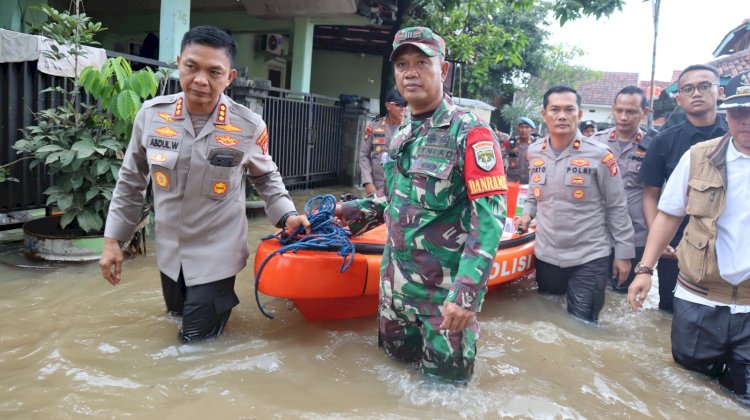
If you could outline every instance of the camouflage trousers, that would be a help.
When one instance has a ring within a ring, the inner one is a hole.
[[[468,327],[460,332],[451,332],[439,329],[442,319],[442,315],[433,316],[397,310],[392,307],[381,304],[379,312],[379,345],[388,356],[399,361],[419,366],[420,372],[424,375],[452,382],[466,383],[470,380],[473,373],[477,342],[480,334],[478,322],[474,319]]]

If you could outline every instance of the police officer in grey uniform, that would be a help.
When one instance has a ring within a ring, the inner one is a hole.
[[[521,229],[526,229],[533,217],[538,217],[535,248],[536,278],[539,292],[545,294],[567,294],[567,310],[576,317],[595,322],[602,307],[609,273],[610,237],[614,240],[615,273],[620,283],[624,282],[630,269],[630,259],[634,257],[633,240],[633,228],[628,215],[626,197],[616,160],[609,148],[596,141],[583,137],[576,127],[583,112],[580,108],[581,98],[575,90],[566,86],[556,86],[546,92],[543,99],[542,116],[549,130],[549,137],[530,145],[527,154],[530,166],[529,192],[522,215],[516,221]]]
[[[156,224],[157,258],[167,310],[183,317],[179,337],[186,342],[221,335],[233,307],[239,303],[234,287],[235,275],[244,268],[249,257],[245,211],[245,181],[246,175],[266,202],[266,213],[277,226],[293,229],[303,225],[309,230],[309,222],[305,216],[297,214],[279,173],[268,152],[268,133],[261,117],[222,94],[237,74],[232,65],[236,52],[236,42],[225,32],[215,27],[199,26],[188,31],[183,37],[180,55],[177,59],[180,82],[183,93],[155,98],[145,103],[137,115],[132,134],[113,195],[105,228],[105,245],[100,262],[103,276],[113,285],[120,284],[122,256],[119,243],[130,239],[139,220],[149,177],[153,184]]]
[[[524,117],[518,117],[517,122],[516,131],[517,135],[510,139],[508,139],[504,148],[504,154],[503,158],[507,160],[507,165],[506,176],[508,181],[515,182],[522,184],[528,184],[528,165],[527,152],[529,145],[534,142],[530,134],[537,128],[531,119]]]
[[[643,211],[643,185],[640,181],[639,174],[642,162],[646,155],[646,148],[641,144],[646,134],[640,128],[641,123],[649,113],[647,99],[643,90],[635,86],[627,86],[619,91],[615,97],[612,111],[612,115],[615,127],[597,132],[592,139],[607,145],[614,154],[622,177],[627,198],[628,212],[632,222],[634,231],[635,258],[631,259],[631,269],[625,282],[618,285],[616,280],[612,278],[611,285],[613,290],[619,293],[626,294],[635,274],[633,270],[636,264],[642,257],[648,232]]]
[[[361,174],[361,182],[367,196],[383,188],[385,180],[383,169],[382,154],[387,151],[392,135],[399,127],[403,121],[407,103],[395,87],[387,96],[385,106],[387,110],[386,116],[374,120],[367,126],[360,150],[359,162]]]

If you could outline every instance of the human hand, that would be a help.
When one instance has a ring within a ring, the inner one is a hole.
[[[295,215],[289,216],[286,220],[286,229],[290,235],[294,233],[299,226],[303,226],[307,235],[311,234],[311,225],[305,213],[300,215]]]
[[[462,308],[454,303],[445,300],[443,307],[443,320],[439,328],[442,330],[447,330],[451,332],[459,332],[467,328],[475,316],[475,312]]]
[[[677,259],[676,252],[675,248],[674,248],[670,245],[668,245],[661,255],[661,258],[671,259],[675,260]]]
[[[626,281],[630,271],[631,267],[631,261],[628,259],[615,259],[613,263],[613,278],[617,279],[617,285],[620,286]]]
[[[628,294],[627,298],[628,302],[634,310],[642,307],[642,305],[650,289],[652,281],[651,275],[647,273],[638,273],[635,277],[628,289]]]
[[[117,240],[105,237],[105,242],[99,264],[103,276],[108,282],[114,286],[118,284],[121,280],[121,270],[123,259],[123,253]]]
[[[364,186],[364,191],[366,196],[369,196],[376,192],[377,189],[374,184],[370,183],[366,183]]]
[[[531,217],[527,214],[522,214],[524,215],[514,217],[514,224],[518,230],[524,231],[528,230],[529,226],[531,222]]]

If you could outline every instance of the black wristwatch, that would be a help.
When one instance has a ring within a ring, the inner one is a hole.
[[[288,212],[284,214],[276,225],[276,227],[280,228],[284,228],[286,226],[286,222],[289,217],[298,215],[298,212],[297,212],[293,210]]]
[[[652,276],[656,267],[652,268],[651,268],[645,265],[641,262],[638,262],[633,270],[635,274],[639,274],[646,273]]]

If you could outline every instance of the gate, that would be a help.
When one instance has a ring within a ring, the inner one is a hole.
[[[299,93],[272,87],[264,104],[263,117],[268,127],[270,152],[281,174],[288,189],[293,190],[310,188],[335,184],[338,180],[343,111],[337,99],[320,95]]]

